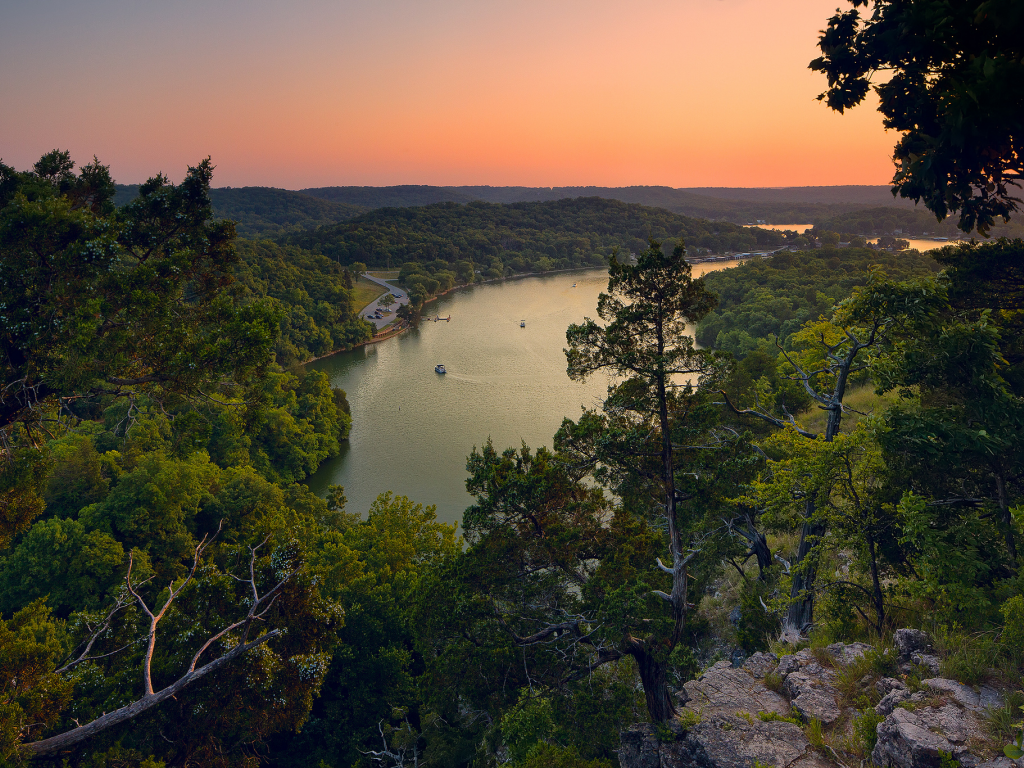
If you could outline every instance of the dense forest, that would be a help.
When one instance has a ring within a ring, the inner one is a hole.
[[[296,231],[309,230],[348,219],[365,212],[367,207],[329,201],[298,192],[268,187],[227,188],[212,188],[209,193],[214,213],[217,218],[234,221],[239,235],[248,238],[269,238]],[[116,185],[116,191],[113,201],[118,208],[138,196],[139,185]]]
[[[372,209],[422,206],[446,202],[461,203],[480,202],[497,203],[546,202],[587,197],[597,197],[663,209],[686,216],[744,224],[760,221],[772,224],[801,223],[821,224],[840,216],[860,214],[883,205],[888,213],[915,210],[907,201],[892,198],[887,187],[821,187],[770,189],[730,189],[724,188],[676,189],[665,187],[563,187],[541,188],[519,187],[439,187],[406,185],[391,187],[326,187],[293,191],[268,187],[214,188],[209,191],[216,217],[235,221],[238,233],[244,237],[273,237],[339,223]],[[122,206],[138,194],[139,185],[116,185],[115,205]],[[926,223],[931,214],[919,214]]]
[[[486,264],[500,276],[506,271],[521,272],[602,264],[616,248],[625,253],[643,251],[649,239],[684,238],[692,252],[745,251],[784,244],[786,238],[780,233],[685,217],[665,210],[598,198],[581,198],[538,203],[495,204],[476,202],[466,204],[442,203],[419,207],[378,209],[341,224],[287,236],[281,241],[323,254],[343,264],[361,262],[373,267],[399,268],[404,262],[430,262],[439,259],[452,263],[465,259]]]
[[[715,733],[774,724],[837,766],[871,760],[889,716],[876,709],[903,690],[910,713],[952,704],[924,695],[935,675],[1001,692],[969,749],[988,758],[1016,736],[1024,668],[1024,583],[1020,577],[1024,492],[1024,285],[1021,240],[954,245],[927,255],[837,246],[838,237],[821,232],[820,241],[688,218],[659,209],[597,198],[503,205],[475,202],[380,210],[310,232],[246,242],[213,209],[210,163],[199,163],[178,186],[156,176],[118,207],[108,170],[96,161],[76,170],[67,153],[53,151],[24,173],[0,164],[0,295],[4,372],[0,414],[0,663],[9,682],[0,696],[0,760],[82,767],[237,766],[611,768],[620,757],[620,733],[641,721],[669,744],[720,722],[687,701],[687,684],[762,652],[811,659],[832,676],[837,716],[827,722],[791,689],[801,677],[764,678],[763,689],[786,693],[795,709],[738,713]],[[348,510],[342,487],[317,498],[300,482],[340,449],[352,423],[345,393],[293,363],[365,339],[370,328],[355,317],[351,280],[368,264],[391,265],[418,299],[465,281],[601,262],[610,273],[595,316],[566,330],[567,372],[576,381],[603,369],[616,377],[604,403],[563,422],[549,448],[492,445],[484,436],[466,461],[471,504],[460,527],[439,524],[428,502],[382,493],[370,509]],[[799,248],[693,280],[687,253],[785,245]],[[936,656],[898,658],[892,631],[903,626],[927,630]],[[857,640],[863,660],[841,669],[828,648]]]
[[[937,222],[935,216],[927,210],[907,209],[883,207],[850,212],[827,218],[814,218],[814,232],[832,231],[845,235],[849,233],[868,237],[898,233],[904,236],[924,236],[957,238],[963,235],[952,220]],[[993,238],[1005,237],[1018,238],[1024,235],[1024,229],[1018,222],[1000,223],[994,225],[990,233]]]
[[[893,199],[888,187],[813,187],[773,189],[745,189],[711,188],[677,189],[662,186],[606,187],[498,187],[482,186],[438,187],[405,185],[393,187],[331,187],[303,189],[304,193],[327,200],[372,208],[420,206],[443,202],[467,203],[475,201],[496,203],[545,202],[586,197],[596,197],[660,208],[688,216],[750,224],[760,220],[770,223],[808,223],[874,205],[904,208],[913,207],[908,201]]]
[[[694,336],[699,344],[729,352],[740,359],[772,336],[783,342],[807,323],[829,313],[836,304],[849,298],[856,289],[866,285],[873,269],[880,269],[888,279],[903,280],[931,275],[939,270],[939,265],[928,255],[912,250],[892,253],[861,248],[825,248],[815,250],[779,253],[770,259],[749,261],[736,268],[709,273],[704,279],[706,285],[718,298],[717,307],[706,315],[697,326]]]

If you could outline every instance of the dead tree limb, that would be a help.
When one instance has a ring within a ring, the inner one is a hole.
[[[168,589],[168,596],[160,610],[154,613],[139,593],[140,584],[133,585],[131,581],[132,559],[126,577],[126,592],[132,595],[150,621],[146,650],[141,671],[144,691],[141,698],[123,707],[64,733],[40,740],[21,744],[20,752],[30,757],[52,755],[72,749],[94,736],[137,717],[210,674],[226,666],[249,651],[283,634],[282,630],[276,628],[249,641],[249,634],[255,623],[262,622],[284,586],[300,569],[295,569],[286,574],[270,591],[260,596],[256,581],[255,566],[258,550],[266,544],[266,538],[261,544],[249,548],[250,554],[248,578],[234,578],[249,585],[251,604],[245,617],[229,625],[207,639],[193,657],[186,672],[175,681],[159,691],[153,691],[151,665],[157,637],[157,626],[175,600],[195,577],[202,555],[211,542],[205,536],[195,549],[193,565],[185,579],[175,588],[173,581]],[[239,631],[238,644],[219,657],[199,667],[199,659],[211,645],[235,630]],[[88,653],[100,632],[94,632],[83,653],[63,670],[88,659]],[[107,627],[114,614],[112,610],[102,628]],[[115,605],[115,611],[124,606]]]

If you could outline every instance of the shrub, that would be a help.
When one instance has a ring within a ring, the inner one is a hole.
[[[1001,635],[1001,641],[1004,647],[1014,656],[1020,656],[1024,651],[1024,596],[1018,595],[1005,601],[1000,608],[1004,621],[1004,625]]]
[[[856,737],[863,747],[865,754],[870,756],[877,742],[877,725],[883,721],[884,717],[876,713],[874,709],[869,707],[862,710],[858,716],[854,719],[853,726],[853,730]]]

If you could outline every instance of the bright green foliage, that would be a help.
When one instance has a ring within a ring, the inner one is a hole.
[[[48,607],[61,617],[77,610],[97,610],[102,606],[111,589],[124,578],[125,551],[121,543],[105,532],[87,528],[81,521],[68,519],[51,518],[35,523],[0,565],[0,611],[7,615],[38,598],[45,598]]]
[[[213,168],[208,160],[191,169],[180,186],[172,186],[160,175],[143,185],[135,202],[113,213],[109,201],[113,191],[106,168],[94,162],[75,177],[68,154],[55,152],[42,158],[32,173],[21,174],[0,165],[0,305],[6,318],[2,335],[5,397],[0,413],[0,427],[7,431],[14,423],[36,424],[31,408],[102,390],[131,392],[140,387],[187,395],[231,375],[241,382],[264,369],[273,335],[269,314],[259,306],[238,307],[230,296],[234,231],[229,224],[211,224],[208,190]],[[20,395],[10,388],[18,382]]]
[[[374,502],[364,522],[354,515],[345,515],[341,528],[322,535],[310,565],[324,592],[339,604],[345,612],[345,624],[336,635],[338,643],[327,671],[325,686],[301,734],[288,738],[279,746],[280,765],[314,765],[322,759],[333,765],[351,765],[360,758],[359,749],[381,749],[378,722],[389,722],[394,707],[414,708],[409,717],[418,724],[427,714],[417,693],[417,676],[422,673],[422,660],[414,650],[418,633],[413,608],[429,565],[457,554],[460,544],[455,535],[455,527],[436,522],[435,509],[410,502],[407,498],[384,493]]]
[[[1001,639],[1003,644],[1009,649],[1015,649],[1019,655],[1024,655],[1024,596],[1017,595],[1005,601],[1000,609],[1004,622]]]
[[[0,759],[7,759],[15,750],[26,722],[36,724],[36,728],[52,722],[70,699],[73,687],[71,681],[53,670],[64,655],[66,638],[62,636],[61,627],[53,622],[43,601],[34,601],[19,610],[8,620],[0,620],[0,674],[7,683],[0,695]]]
[[[821,558],[828,549],[853,548],[871,580],[865,585],[846,579],[830,584],[825,578],[818,589],[839,589],[845,596],[845,600],[855,605],[866,600],[875,614],[875,631],[882,632],[885,615],[880,544],[892,538],[896,523],[891,494],[885,483],[885,470],[880,451],[869,427],[862,423],[849,433],[838,433],[831,441],[810,440],[793,430],[778,431],[764,442],[769,455],[780,457],[769,461],[764,477],[752,486],[756,503],[766,509],[761,520],[776,530],[793,529],[801,522],[808,498],[814,501],[813,521],[821,526],[824,538],[813,550],[813,558]]]
[[[235,271],[236,279],[243,286],[248,297],[274,309],[280,319],[280,334],[276,343],[275,353],[278,364],[287,367],[336,350],[349,348],[370,338],[373,328],[358,317],[352,299],[351,278],[346,285],[344,268],[330,258],[292,246],[280,246],[268,240],[249,241],[241,240],[235,246],[241,260]]]
[[[718,306],[696,325],[696,341],[706,347],[715,347],[742,357],[757,349],[759,340],[773,335],[783,342],[806,322],[828,315],[835,304],[851,296],[855,288],[868,284],[869,266],[880,265],[891,279],[901,280],[934,274],[939,266],[930,256],[912,252],[893,254],[861,248],[823,249],[811,251],[780,253],[767,260],[751,260],[735,268],[708,273],[703,279],[709,290],[718,296]],[[765,348],[772,354],[777,354],[773,344]]]
[[[243,388],[264,372],[275,333],[274,317],[260,304],[241,305],[232,291],[234,230],[230,224],[212,224],[208,190],[213,168],[208,160],[191,169],[178,187],[159,175],[141,186],[139,198],[117,212],[109,202],[114,190],[107,169],[95,160],[75,174],[69,153],[54,151],[42,157],[31,172],[20,173],[0,162],[0,316],[0,372],[0,432],[4,448],[0,461],[0,502],[5,518],[0,540],[21,529],[40,511],[36,485],[45,474],[37,464],[46,457],[31,457],[44,438],[103,397],[135,398],[144,392],[168,404],[197,399],[202,392]]]

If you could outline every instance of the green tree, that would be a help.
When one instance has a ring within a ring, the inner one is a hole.
[[[697,349],[685,326],[700,320],[715,307],[715,297],[706,291],[701,280],[692,280],[681,241],[670,256],[662,254],[659,243],[652,241],[649,249],[639,256],[635,265],[619,263],[614,257],[610,263],[608,293],[599,295],[597,313],[608,324],[600,327],[593,319],[567,329],[568,374],[579,381],[604,368],[626,378],[611,391],[606,406],[634,412],[644,421],[649,421],[660,437],[658,477],[661,494],[659,505],[667,530],[671,566],[658,565],[672,577],[671,593],[659,593],[669,604],[673,626],[667,643],[670,650],[681,641],[690,607],[687,566],[700,551],[694,542],[685,542],[677,510],[680,499],[676,486],[677,456],[673,443],[670,411],[675,404],[674,391],[682,385],[681,378],[706,375],[714,369],[711,353]],[[665,639],[651,636],[636,639],[628,646],[640,669],[651,717],[656,722],[666,721],[675,711],[667,690],[665,664],[654,651]]]
[[[5,321],[0,331],[0,443],[0,486],[7,528],[21,531],[38,511],[33,485],[18,467],[40,460],[29,456],[46,436],[90,401],[112,397],[132,400],[144,392],[167,401],[198,398],[204,392],[249,384],[265,370],[277,323],[262,305],[241,305],[231,295],[234,232],[231,223],[213,223],[208,193],[213,167],[208,160],[189,170],[183,183],[175,187],[160,175],[143,184],[135,201],[115,212],[110,202],[114,190],[107,168],[94,161],[75,175],[69,153],[54,151],[40,159],[31,172],[20,173],[0,163],[0,299]]]
[[[959,228],[986,233],[998,216],[1007,222],[1020,203],[1014,195],[1024,173],[1024,10],[1016,0],[975,0],[959,3],[930,0],[908,3],[891,0],[851,0],[852,9],[834,14],[818,41],[823,55],[809,64],[812,69],[826,73],[829,89],[819,97],[839,113],[862,102],[872,87],[872,77],[884,72],[884,81],[874,84],[885,126],[902,134],[893,153],[897,168],[893,180],[893,192],[923,203],[940,219],[959,211]],[[871,16],[860,12],[871,5]]]

